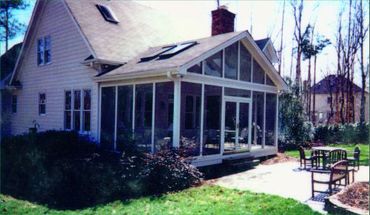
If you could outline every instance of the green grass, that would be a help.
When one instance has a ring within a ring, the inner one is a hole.
[[[369,165],[369,144],[333,144],[329,146],[333,146],[343,148],[347,150],[348,154],[348,156],[352,156],[353,150],[354,150],[355,146],[359,146],[361,151],[360,156],[360,165],[370,166]],[[299,158],[299,154],[298,150],[294,150],[290,151],[286,151],[285,154],[286,154],[293,157]],[[306,155],[309,155],[310,151],[306,151]]]
[[[200,214],[226,215],[251,214],[283,214],[290,215],[320,214],[310,209],[308,206],[291,199],[287,199],[277,196],[262,194],[258,194],[246,191],[240,191],[223,188],[216,186],[203,186],[196,188],[192,188],[181,192],[169,194],[159,197],[148,197],[127,201],[118,201],[81,210],[69,211],[53,210],[44,206],[38,205],[25,201],[18,200],[8,196],[0,195],[0,214],[52,214],[67,215],[80,214],[84,215],[91,214],[171,214],[187,214],[191,215]]]

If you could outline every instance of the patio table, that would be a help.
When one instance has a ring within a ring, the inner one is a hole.
[[[331,151],[338,150],[344,150],[345,152],[345,149],[337,147],[321,146],[319,147],[312,147],[312,154],[314,157],[315,155],[317,159],[316,166],[317,164],[316,168],[320,167],[321,162],[322,163],[322,167],[323,169],[327,169],[328,160],[329,154]]]

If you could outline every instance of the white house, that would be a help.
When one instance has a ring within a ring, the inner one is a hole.
[[[194,165],[205,165],[221,163],[223,159],[234,157],[271,155],[277,153],[278,93],[288,87],[271,64],[278,60],[270,39],[255,41],[247,31],[233,32],[235,15],[222,6],[212,12],[212,36],[201,39],[177,42],[161,15],[154,10],[130,1],[85,0],[39,0],[36,4],[11,81],[16,109],[12,116],[11,131],[15,134],[26,132],[37,123],[40,131],[52,129],[76,130],[83,134],[88,134],[106,149],[120,151],[130,142],[146,151],[153,152],[167,146],[182,147],[194,156]]]

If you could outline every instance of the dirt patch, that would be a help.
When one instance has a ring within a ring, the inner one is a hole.
[[[269,159],[262,162],[261,163],[261,164],[266,165],[270,165],[278,163],[289,162],[294,161],[298,161],[298,159],[296,158],[291,157],[283,153],[276,153],[278,154],[274,157]]]
[[[346,188],[343,193],[339,194],[338,196],[338,200],[342,203],[346,205],[364,210],[368,210],[369,208],[369,184],[366,182],[357,182]]]

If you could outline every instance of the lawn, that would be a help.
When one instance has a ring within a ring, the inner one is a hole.
[[[352,153],[355,147],[355,146],[359,146],[361,151],[360,156],[360,165],[370,166],[369,165],[369,144],[333,144],[329,146],[333,146],[338,147],[346,149],[349,153],[348,152],[348,156],[352,156]],[[285,153],[290,156],[294,157],[299,158],[299,154],[298,150],[294,150],[290,151],[286,151]],[[306,151],[306,155],[309,155],[310,151]]]
[[[25,201],[18,200],[8,196],[0,195],[0,214],[57,214],[61,215],[84,214],[177,214],[187,214],[191,215],[196,214],[221,214],[225,215],[250,214],[298,214],[302,215],[307,214],[320,214],[310,209],[308,206],[291,199],[287,199],[277,196],[262,194],[258,194],[246,191],[240,191],[223,188],[216,186],[204,186],[196,188],[192,188],[181,192],[169,194],[159,197],[148,197],[127,201],[118,201],[81,210],[69,211],[65,211],[50,209],[46,207]]]

